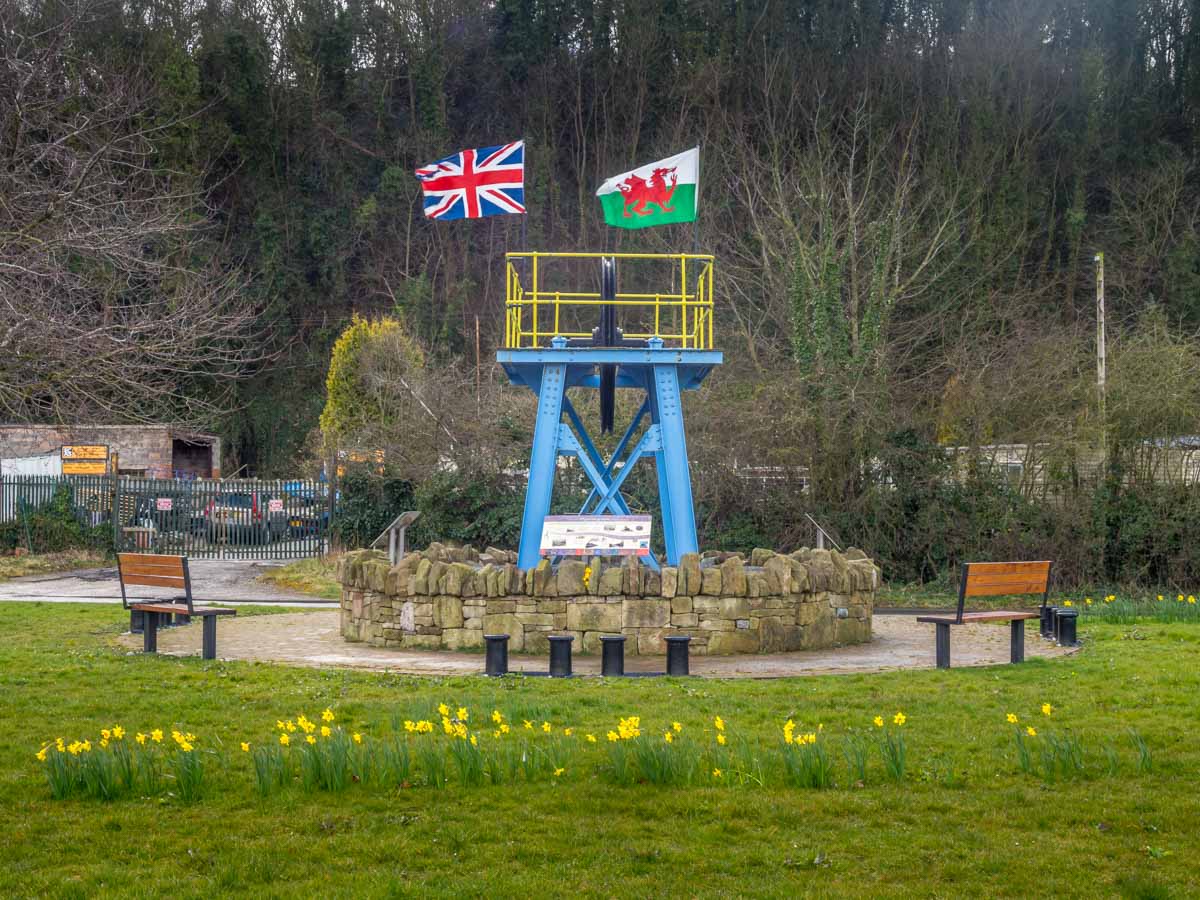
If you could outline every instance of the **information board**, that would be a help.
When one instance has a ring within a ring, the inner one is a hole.
[[[563,515],[544,518],[540,545],[541,555],[610,556],[636,555],[645,556],[650,554],[651,515],[623,516],[601,516]]]
[[[107,473],[107,465],[109,454],[107,445],[63,445],[61,449],[62,471],[63,475],[103,475]]]

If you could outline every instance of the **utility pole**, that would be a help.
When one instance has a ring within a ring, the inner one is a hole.
[[[1097,252],[1093,258],[1096,265],[1096,325],[1097,381],[1101,439],[1102,468],[1107,471],[1108,460],[1107,449],[1106,386],[1106,343],[1104,281],[1104,252]]]

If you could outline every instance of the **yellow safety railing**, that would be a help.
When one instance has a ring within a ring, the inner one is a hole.
[[[713,286],[714,256],[699,254],[606,253],[598,252],[556,253],[531,251],[506,253],[506,303],[505,348],[510,349],[546,348],[554,337],[591,338],[591,324],[582,313],[609,304],[617,307],[626,339],[661,338],[665,347],[684,349],[713,349]],[[617,292],[613,300],[603,300],[599,292],[552,289],[547,286],[547,264],[565,260],[599,260],[606,257],[631,263],[621,267],[619,280],[637,280],[635,269],[639,261],[671,262],[671,282],[660,291]]]

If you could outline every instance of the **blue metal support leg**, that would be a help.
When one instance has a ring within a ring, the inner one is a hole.
[[[559,432],[565,395],[566,364],[546,364],[543,369],[539,391],[537,415],[530,462],[529,481],[525,502],[517,564],[524,570],[536,567],[540,558],[540,544],[543,522],[550,510],[559,448]]]
[[[660,488],[664,480],[668,493],[660,499],[665,510],[669,507],[674,535],[675,555],[668,553],[668,563],[675,566],[683,554],[698,552],[694,510],[677,367],[669,365],[654,365],[653,372],[656,404],[662,447],[660,457],[665,471],[665,480],[660,475]]]
[[[660,503],[661,518],[666,556],[669,564],[678,560],[679,555],[675,542],[675,533],[669,500],[669,490],[666,474],[666,465],[661,436],[654,457]],[[650,408],[652,426],[659,426],[659,412],[655,393],[652,384],[648,389],[647,401]]]

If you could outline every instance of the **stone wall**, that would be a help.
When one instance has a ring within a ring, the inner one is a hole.
[[[800,550],[788,555],[757,549],[747,558],[734,554],[685,555],[677,567],[664,567],[659,574],[630,556],[622,561],[593,557],[589,563],[569,559],[552,568],[546,559],[531,571],[516,568],[514,553],[490,548],[484,552],[433,544],[424,552],[411,552],[393,568],[378,550],[344,554],[337,567],[342,587],[341,626],[344,639],[385,647],[458,650],[483,646],[483,634],[509,633],[511,652],[545,653],[549,634],[574,634],[576,652],[599,653],[601,635],[626,634],[626,654],[665,654],[664,636],[690,634],[692,654],[730,654],[812,649],[869,641],[878,570],[861,551]]]
[[[220,441],[216,436],[196,434],[161,425],[65,426],[34,424],[19,425],[0,425],[0,458],[9,459],[57,453],[64,444],[103,444],[119,454],[118,466],[123,471],[136,471],[149,477],[172,478],[177,467],[202,477],[220,478]],[[204,466],[191,456],[185,461],[175,460],[175,443],[178,439],[189,445],[204,445],[206,458],[211,459],[210,466]]]

